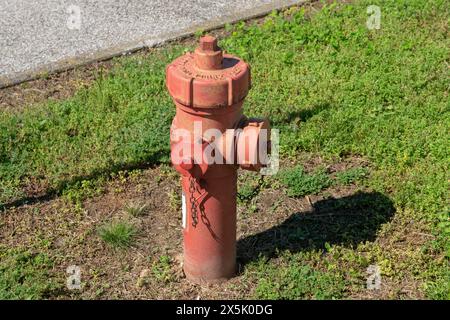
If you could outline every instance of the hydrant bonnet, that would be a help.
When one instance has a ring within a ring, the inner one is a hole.
[[[246,96],[250,88],[250,69],[247,63],[234,56],[226,54],[217,46],[217,40],[209,35],[200,39],[200,44],[197,48],[194,53],[188,53],[174,60],[166,69],[166,81],[169,92],[175,101],[188,107],[197,108],[217,108],[230,106],[243,100]]]

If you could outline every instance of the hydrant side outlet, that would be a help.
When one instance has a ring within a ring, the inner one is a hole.
[[[171,161],[176,170],[181,174],[183,213],[184,262],[183,267],[187,278],[194,282],[213,281],[231,278],[236,272],[236,216],[237,168],[257,171],[265,165],[269,145],[268,136],[269,125],[267,120],[249,119],[243,115],[242,104],[250,88],[250,69],[247,63],[237,57],[223,53],[214,37],[206,36],[200,39],[199,45],[193,53],[188,53],[174,60],[166,69],[166,85],[176,107],[176,114],[171,127]]]

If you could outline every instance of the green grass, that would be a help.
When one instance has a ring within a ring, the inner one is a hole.
[[[47,255],[38,253],[36,254],[23,249],[7,249],[0,246],[0,300],[9,299],[42,299],[50,296],[52,292],[59,288],[58,284],[50,276],[48,270],[53,266],[53,262]]]
[[[437,269],[437,275],[435,280],[430,282],[426,284],[426,290],[428,298],[432,299],[441,300],[450,300],[450,268],[441,270]]]
[[[168,131],[174,111],[173,105],[164,88],[164,66],[176,56],[180,54],[180,49],[174,49],[153,55],[144,61],[134,58],[122,60],[108,75],[99,72],[93,85],[77,92],[73,98],[60,102],[50,102],[14,115],[0,110],[0,205],[25,197],[22,186],[31,184],[43,185],[49,193],[59,194],[68,189],[76,189],[82,181],[106,177],[121,170],[167,161],[169,148]]]
[[[348,185],[362,179],[368,175],[368,170],[365,168],[358,167],[356,168],[352,168],[348,170],[342,172],[338,172],[336,175],[336,179],[337,183],[344,185]]]
[[[343,297],[345,286],[345,282],[341,275],[337,273],[324,272],[313,268],[287,256],[282,266],[271,266],[267,267],[266,263],[262,259],[259,263],[259,281],[255,290],[256,298],[263,299],[313,299],[317,300],[330,299],[339,299]]]
[[[254,196],[255,192],[255,188],[252,184],[248,183],[246,183],[241,185],[238,192],[238,199],[239,203],[244,203],[250,201]]]
[[[407,275],[417,280],[427,296],[437,298],[448,297],[448,286],[439,285],[450,280],[448,273],[449,263],[448,258],[441,259],[450,246],[449,239],[441,224],[449,221],[446,203],[448,196],[448,182],[449,90],[448,17],[445,13],[450,9],[447,1],[356,1],[353,5],[329,6],[309,19],[301,10],[287,18],[274,14],[261,26],[247,26],[243,23],[232,29],[232,36],[221,42],[226,49],[249,60],[252,66],[253,86],[246,104],[247,114],[270,117],[274,126],[280,129],[282,155],[295,157],[297,153],[304,151],[315,153],[326,159],[330,159],[356,155],[367,157],[374,166],[365,184],[370,188],[386,195],[394,201],[398,219],[394,224],[387,224],[382,230],[382,234],[401,230],[408,220],[414,219],[428,232],[436,237],[428,243],[434,250],[418,253],[410,247],[403,254],[387,244],[380,253],[373,256],[373,263],[382,264],[384,272],[398,281]],[[304,188],[305,175],[297,171],[297,179],[284,178],[291,195],[302,195],[319,189],[320,183],[312,183],[313,188]],[[367,5],[380,5],[382,13],[381,30],[368,30],[365,25]],[[339,262],[345,260],[343,252],[334,259],[321,257],[314,260],[318,263],[346,266]],[[359,175],[353,172],[353,177],[344,173],[337,176],[338,183],[349,183]],[[362,244],[353,249],[359,259],[364,253]],[[376,245],[363,246],[371,252],[378,250]],[[364,277],[364,267],[359,265],[354,267]],[[422,261],[422,267],[417,267],[417,261]],[[427,282],[437,283],[431,287]]]
[[[322,169],[317,172],[312,174],[306,174],[301,166],[297,166],[296,168],[284,170],[280,175],[282,181],[287,185],[288,189],[288,196],[298,197],[303,196],[310,194],[315,194],[326,188],[332,184],[332,180],[328,176]]]
[[[128,247],[132,244],[134,236],[136,235],[136,229],[131,223],[124,221],[113,221],[107,223],[100,228],[99,229],[99,234],[102,240],[113,247],[120,248],[124,248]]]
[[[371,163],[370,175],[364,175],[364,185],[392,201],[396,209],[395,217],[381,226],[376,235],[388,239],[382,244],[363,240],[350,246],[331,242],[328,249],[315,248],[292,253],[294,257],[267,260],[265,268],[248,268],[248,277],[258,283],[256,297],[305,298],[344,298],[348,292],[364,290],[365,269],[371,262],[380,265],[383,275],[393,283],[411,279],[426,296],[435,299],[449,299],[449,212],[446,204],[448,197],[449,77],[448,0],[360,0],[352,4],[327,6],[310,17],[301,9],[286,15],[273,13],[262,25],[247,25],[243,23],[226,27],[231,35],[220,41],[222,48],[247,60],[252,65],[252,89],[245,103],[246,115],[269,117],[281,136],[280,154],[295,161],[299,153],[308,152],[329,161],[350,155],[366,157]],[[100,73],[90,87],[78,91],[72,98],[59,102],[52,101],[17,113],[0,111],[0,203],[8,204],[28,196],[24,191],[29,184],[41,184],[49,193],[64,194],[78,202],[85,196],[102,192],[98,182],[122,170],[167,162],[169,151],[169,128],[175,109],[164,86],[164,66],[188,48],[173,46],[148,55],[121,58],[108,75]],[[299,167],[283,178],[292,197],[318,192],[330,183],[322,173],[305,174]],[[411,221],[430,237],[425,244],[418,247],[412,242],[396,248],[395,237],[401,237],[411,226]],[[367,30],[367,5],[379,5],[382,13],[381,30]],[[113,243],[121,243],[133,233],[131,227],[122,227],[108,234]],[[356,170],[335,176],[340,184],[352,183],[363,177],[363,173]],[[297,265],[291,267],[289,259],[297,259]],[[337,225],[333,231],[345,237]]]

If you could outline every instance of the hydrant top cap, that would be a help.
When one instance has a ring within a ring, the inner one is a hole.
[[[201,38],[198,46],[193,53],[188,53],[176,59],[166,67],[166,82],[170,95],[178,102],[187,106],[201,108],[213,108],[233,105],[244,99],[247,94],[250,87],[250,72],[248,64],[239,58],[231,55],[226,54],[218,47],[216,38],[208,35]]]

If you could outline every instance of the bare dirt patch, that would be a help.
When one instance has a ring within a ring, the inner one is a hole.
[[[0,229],[0,243],[8,247],[29,248],[33,251],[46,253],[56,262],[52,275],[61,286],[61,291],[50,298],[105,298],[138,299],[185,298],[189,299],[204,298],[239,298],[251,296],[254,285],[242,280],[242,272],[247,264],[261,254],[271,256],[276,248],[302,250],[309,244],[285,243],[290,220],[294,212],[307,216],[314,211],[314,205],[325,199],[323,195],[292,199],[287,197],[282,189],[273,189],[265,187],[255,196],[256,212],[249,212],[247,203],[238,206],[238,249],[239,275],[227,283],[201,286],[189,283],[184,277],[182,270],[182,244],[181,217],[178,200],[173,195],[179,193],[178,177],[172,169],[158,167],[144,170],[127,178],[117,178],[107,183],[104,194],[84,201],[81,208],[62,197],[9,209],[2,214]],[[138,232],[131,247],[124,249],[113,248],[101,240],[97,231],[105,222],[127,220],[137,228]],[[65,289],[66,267],[77,264],[82,270],[83,291],[78,292]],[[146,204],[146,209],[137,217],[130,216],[124,209],[131,204]],[[160,276],[161,269],[159,265],[161,256],[168,256],[170,260],[166,278]],[[354,188],[329,191],[333,197],[343,197],[354,192]],[[248,179],[257,179],[257,175],[241,172]],[[275,230],[274,238],[271,230]]]

